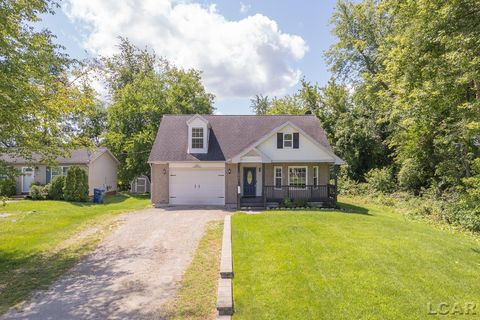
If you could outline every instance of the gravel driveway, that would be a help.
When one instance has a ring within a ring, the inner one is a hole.
[[[156,319],[161,318],[162,304],[173,297],[183,273],[190,263],[199,240],[203,234],[205,224],[209,221],[222,219],[228,212],[217,209],[169,209],[152,209],[124,214],[121,218],[122,224],[91,254],[77,265],[73,270],[53,284],[48,291],[40,292],[29,302],[24,305],[21,311],[10,311],[0,319]]]

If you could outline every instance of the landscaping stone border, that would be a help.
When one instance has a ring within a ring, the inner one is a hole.
[[[219,319],[229,319],[234,312],[233,301],[233,286],[232,281],[233,275],[233,271],[231,233],[231,215],[226,215],[224,221],[224,226],[222,244],[220,271],[220,277],[218,283],[217,307]]]

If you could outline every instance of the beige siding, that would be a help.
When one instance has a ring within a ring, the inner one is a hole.
[[[318,165],[319,169],[319,184],[322,185],[328,184],[330,177],[330,165],[323,163],[275,163],[265,164],[265,185],[271,186],[274,185],[274,167],[278,166],[282,167],[282,185],[288,185],[288,166],[307,166],[307,184],[312,186],[313,182],[313,167]],[[276,191],[274,191],[274,196],[279,198],[283,197],[280,190]]]
[[[89,193],[93,196],[93,188],[102,188],[109,192],[117,190],[117,162],[107,151],[89,164],[88,173]]]
[[[32,166],[34,169],[34,181],[43,184],[47,183],[46,182],[46,165],[36,165]],[[17,194],[21,194],[22,192],[22,175],[19,175],[16,179],[16,190]],[[24,167],[28,167],[28,165],[22,164],[16,164],[12,166],[21,174],[23,166]]]
[[[238,176],[238,164],[226,164],[226,186],[225,190],[226,194],[225,201],[226,205],[232,206],[237,204]],[[230,173],[228,173],[228,170],[230,170]]]
[[[169,172],[168,164],[151,164],[151,200],[153,204],[169,204]],[[165,169],[165,173],[163,172]]]

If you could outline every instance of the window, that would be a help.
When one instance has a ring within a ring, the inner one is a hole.
[[[192,128],[192,149],[203,149],[204,139],[204,135],[203,128]]]
[[[313,184],[314,188],[318,188],[318,180],[319,172],[319,168],[318,166],[314,166],[313,169]]]
[[[59,167],[54,167],[50,169],[50,181],[52,181],[55,177],[60,176],[66,176],[68,169],[68,167],[66,166],[61,166]]]
[[[307,167],[289,167],[288,178],[289,186],[292,186],[301,188],[305,188],[305,187],[307,183]]]
[[[282,167],[274,167],[274,183],[275,189],[281,189],[282,185]]]
[[[293,144],[293,134],[289,133],[285,133],[283,137],[283,147],[286,148],[291,148]]]

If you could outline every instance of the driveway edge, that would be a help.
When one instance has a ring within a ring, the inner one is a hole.
[[[231,236],[231,216],[227,215],[224,219],[224,226],[221,257],[220,272],[220,277],[218,283],[217,307],[219,318],[217,319],[226,319],[234,312],[233,303],[233,286],[232,282],[233,274],[232,249]]]

